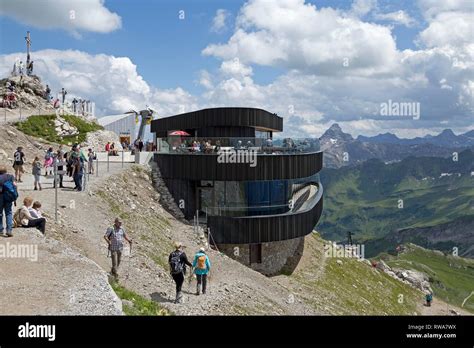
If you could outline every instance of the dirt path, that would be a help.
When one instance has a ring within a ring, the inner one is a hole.
[[[437,298],[434,298],[430,307],[428,307],[423,304],[419,305],[418,309],[422,315],[473,315],[473,314],[461,308],[454,306],[443,301]]]

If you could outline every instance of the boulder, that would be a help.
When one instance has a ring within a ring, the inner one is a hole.
[[[379,260],[379,262],[377,264],[376,268],[382,270],[380,271],[386,272],[391,271],[391,269],[383,260]]]

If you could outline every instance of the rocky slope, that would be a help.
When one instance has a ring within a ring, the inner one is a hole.
[[[31,110],[35,111],[40,109],[46,111],[54,111],[53,105],[44,98],[46,88],[42,83],[38,76],[33,75],[31,76],[17,76],[5,78],[0,80],[0,98],[2,99],[7,93],[6,85],[7,81],[14,82],[15,86],[15,92],[17,99],[18,108],[20,107],[26,111]]]
[[[13,238],[0,237],[0,291],[8,296],[0,296],[0,314],[5,315],[118,315],[122,315],[122,303],[109,284],[106,272],[93,262],[65,244],[49,237],[45,237],[35,229],[15,229]],[[26,253],[21,255],[21,249]]]

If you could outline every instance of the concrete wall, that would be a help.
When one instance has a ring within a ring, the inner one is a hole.
[[[246,244],[221,244],[217,246],[219,250],[226,254],[226,255],[255,270],[263,274],[270,276],[282,273],[287,274],[291,274],[296,267],[302,255],[304,247],[304,238],[297,238],[283,241],[267,243],[262,243],[262,263],[256,263],[250,264],[250,246]]]

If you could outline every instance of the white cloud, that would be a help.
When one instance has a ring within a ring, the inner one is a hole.
[[[221,65],[220,70],[225,76],[230,76],[243,77],[252,75],[252,68],[241,63],[239,59],[237,58],[234,59],[230,61],[223,61]]]
[[[207,45],[202,54],[218,57],[227,61],[238,57],[242,63],[281,67],[321,74],[331,74],[339,72],[343,74],[371,74],[375,72],[383,73],[392,70],[399,57],[390,29],[385,26],[364,22],[357,18],[344,16],[340,11],[329,8],[316,9],[315,5],[307,4],[302,0],[287,0],[275,2],[251,0],[243,6],[237,19],[236,30],[227,43]]]
[[[358,17],[362,17],[366,15],[377,7],[377,0],[355,0],[352,4],[350,13]]]
[[[89,31],[103,33],[107,33],[115,30],[121,27],[121,17],[117,14],[112,12],[104,6],[104,0],[43,0],[39,1],[23,0],[17,0],[13,1],[2,1],[0,9],[0,15],[9,16],[22,23],[40,28],[48,29],[59,28],[67,30],[73,33],[77,36],[79,31]]]
[[[219,32],[223,32],[227,27],[226,22],[230,14],[227,10],[223,9],[218,9],[214,18],[213,19],[213,23],[211,29],[211,31],[219,33]]]
[[[142,109],[147,105],[157,111],[159,116],[172,115],[180,112],[183,108],[189,110],[198,108],[196,98],[181,88],[161,90],[149,85],[137,72],[137,66],[127,57],[116,57],[104,54],[92,55],[84,52],[72,50],[55,50],[50,49],[32,52],[32,58],[35,63],[35,74],[41,77],[44,84],[49,84],[54,93],[58,93],[62,87],[65,87],[70,98],[76,96],[95,101],[97,112],[102,115],[122,113],[131,109]],[[8,76],[15,60],[21,57],[23,53],[0,55],[0,76]]]
[[[419,34],[422,43],[428,47],[443,46],[458,46],[472,43],[474,38],[474,17],[473,12],[455,12],[454,11],[438,13],[430,22],[428,28],[427,28]]]
[[[444,1],[436,0],[418,0],[418,4],[421,10],[424,17],[429,21],[435,18],[438,14],[446,12],[457,11],[467,12],[468,13],[473,11],[474,7],[472,0],[442,0]]]
[[[402,10],[386,13],[380,13],[374,14],[374,18],[378,20],[387,21],[389,22],[403,25],[407,27],[412,27],[416,22],[408,13]]]

